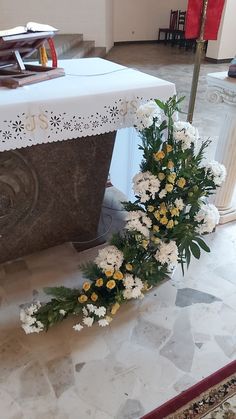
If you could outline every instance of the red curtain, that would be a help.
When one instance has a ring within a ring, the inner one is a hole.
[[[217,38],[220,22],[225,0],[208,0],[207,14],[204,35],[204,40],[216,40]],[[185,38],[187,39],[198,38],[200,33],[201,17],[203,5],[203,0],[188,0],[188,6],[186,19]]]

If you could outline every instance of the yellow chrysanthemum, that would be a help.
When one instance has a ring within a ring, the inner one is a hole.
[[[96,302],[98,300],[98,296],[94,291],[91,296],[91,300],[94,302]]]
[[[114,279],[118,280],[122,280],[124,276],[123,276],[122,272],[118,271],[116,271],[113,276]]]
[[[160,219],[160,213],[157,209],[154,213],[155,218],[159,221]]]
[[[91,286],[89,282],[84,282],[83,285],[83,287],[82,287],[84,291],[88,291],[89,290]]]
[[[172,173],[168,175],[167,179],[169,183],[174,183],[176,178],[176,173]]]
[[[112,289],[116,286],[116,282],[113,280],[109,280],[106,285],[106,286],[108,289]]]
[[[107,277],[112,277],[113,275],[114,270],[109,270],[105,271],[106,278]]]
[[[153,227],[153,231],[155,232],[159,232],[160,230],[159,226],[155,225]]]
[[[168,143],[166,147],[167,152],[171,152],[173,149],[174,148],[170,145]]]
[[[102,278],[98,278],[95,283],[96,286],[98,287],[102,287],[104,282]]]
[[[111,310],[111,314],[114,315],[115,315],[118,310],[119,310],[120,306],[120,304],[116,302],[112,307]]]
[[[168,222],[168,220],[166,216],[165,216],[161,218],[160,221],[161,224],[166,225]]]
[[[152,239],[153,243],[158,244],[162,241],[157,237],[152,237]]]
[[[86,295],[82,294],[79,298],[78,296],[78,301],[83,304],[84,303],[88,300],[88,297]]]
[[[147,207],[147,208],[149,212],[153,212],[155,210],[154,206],[150,205]]]
[[[167,192],[172,192],[173,190],[173,185],[169,183],[170,184],[166,184],[165,188]]]
[[[113,317],[107,316],[105,318],[108,323],[111,323],[113,319],[111,318]]]
[[[173,208],[172,208],[170,212],[171,212],[172,217],[177,216],[179,216],[179,209],[175,207]]]
[[[165,202],[162,202],[160,205],[161,210],[162,209],[166,209],[165,210],[167,209],[166,206]]]
[[[169,229],[172,229],[174,227],[174,223],[173,220],[170,220],[167,225],[166,227]]]
[[[165,179],[165,174],[161,172],[158,174],[158,179],[161,181]]]
[[[174,222],[175,225],[178,225],[179,222],[176,220]]]
[[[186,181],[182,176],[179,180],[178,178],[177,184],[180,188],[184,188],[185,184],[186,186]]]
[[[165,153],[162,151],[158,151],[157,153],[153,153],[155,154],[153,155],[155,160],[160,161],[158,160],[162,160],[165,156]]]
[[[147,249],[148,245],[148,241],[146,240],[142,240],[142,247],[145,249]]]
[[[150,287],[149,284],[146,282],[145,281],[142,289],[143,292],[146,292],[150,290],[150,288],[151,290],[153,286],[151,285]]]
[[[169,160],[167,164],[167,168],[169,169],[173,169],[174,168],[174,164],[172,160]]]
[[[125,265],[127,271],[132,271],[133,269],[133,268],[132,264],[128,263]]]

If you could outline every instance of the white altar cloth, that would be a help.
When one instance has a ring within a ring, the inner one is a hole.
[[[0,87],[0,152],[44,143],[84,137],[100,134],[117,130],[121,128],[132,127],[134,123],[135,111],[140,104],[148,100],[156,98],[166,100],[176,92],[174,84],[106,60],[98,58],[86,58],[82,59],[64,60],[59,61],[59,66],[65,69],[66,76],[43,82],[14,89]]]

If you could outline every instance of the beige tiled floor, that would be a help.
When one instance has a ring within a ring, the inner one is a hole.
[[[122,307],[119,313],[108,328],[93,327],[78,334],[73,331],[74,320],[70,319],[45,334],[25,336],[19,325],[19,307],[23,303],[42,298],[42,286],[61,284],[69,286],[78,286],[81,280],[79,264],[95,256],[96,248],[80,255],[68,244],[53,248],[0,267],[0,299],[1,305],[0,328],[0,419],[136,419],[196,382],[234,359],[236,354],[236,222],[216,228],[216,232],[207,238],[212,253],[203,255],[200,261],[193,261],[184,278],[178,269],[172,279],[153,289],[145,299]],[[176,82],[178,91],[185,89],[188,95],[193,58],[191,54],[156,45],[115,47],[108,57]],[[225,70],[226,65],[216,66],[204,64],[201,77],[196,117],[205,136],[217,136],[220,123],[221,107],[211,109],[204,98],[205,74],[209,71]],[[113,211],[112,215],[118,225],[122,213]],[[104,213],[102,231],[109,222],[109,214]],[[112,197],[107,197],[110,204]]]

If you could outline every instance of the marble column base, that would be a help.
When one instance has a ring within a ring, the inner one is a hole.
[[[219,208],[220,219],[219,224],[224,224],[228,222],[235,221],[236,219],[236,208],[231,207],[231,208],[223,210],[220,210]]]
[[[37,251],[66,242],[79,242],[79,249],[88,248],[88,242],[92,241],[97,235],[97,231],[103,198],[111,160],[116,132],[113,133],[33,146],[15,151],[0,152],[0,263],[17,258]]]

